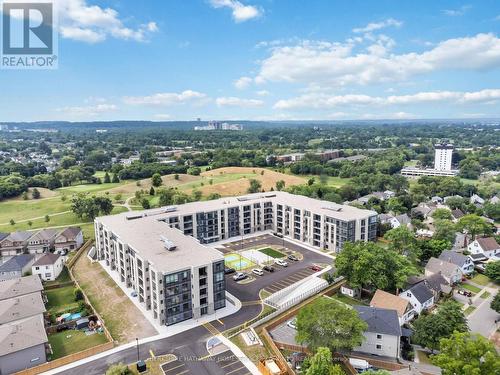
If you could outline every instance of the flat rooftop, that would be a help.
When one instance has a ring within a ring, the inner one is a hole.
[[[257,193],[234,197],[226,197],[214,200],[186,203],[187,204],[136,212],[132,214],[139,215],[143,212],[150,216],[155,215],[159,220],[173,216],[182,215],[190,215],[198,212],[219,210],[225,208],[236,207],[242,205],[262,202],[271,201],[275,204],[288,205],[295,208],[306,209],[318,214],[323,214],[332,218],[347,221],[361,219],[378,214],[374,211],[356,208],[352,206],[339,204],[333,202],[321,200],[299,195],[276,191],[276,192]],[[131,213],[123,213],[126,215]]]
[[[185,235],[178,229],[170,228],[165,222],[157,221],[158,218],[153,216],[129,220],[125,214],[123,214],[100,217],[96,219],[116,235],[121,241],[129,246],[140,256],[151,264],[156,271],[167,273],[179,271],[183,269],[189,269],[193,266],[199,266],[223,260],[223,256],[221,252],[212,248],[200,244],[198,240],[193,237]],[[165,246],[164,240],[167,240],[177,247],[173,250],[169,251]]]

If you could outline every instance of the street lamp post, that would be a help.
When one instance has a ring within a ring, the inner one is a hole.
[[[139,343],[138,338],[136,338],[136,342],[137,354],[137,359],[138,363],[140,361],[139,348]]]

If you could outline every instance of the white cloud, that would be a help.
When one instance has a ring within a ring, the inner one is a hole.
[[[244,89],[248,87],[252,82],[253,81],[252,78],[244,76],[234,81],[234,86],[238,89]]]
[[[370,23],[364,27],[360,28],[354,28],[352,31],[355,33],[370,33],[384,28],[391,27],[398,27],[402,26],[403,22],[392,18],[390,18],[380,22],[374,22]]]
[[[210,0],[211,6],[215,8],[230,8],[232,11],[232,16],[235,22],[243,22],[251,19],[256,18],[262,15],[262,10],[255,6],[249,5],[245,5],[239,1],[235,0]]]
[[[260,90],[256,92],[257,95],[262,97],[269,96],[270,94],[270,92],[266,90]]]
[[[464,5],[457,9],[449,9],[443,10],[443,12],[445,15],[452,16],[463,16],[468,10],[472,8],[472,6],[470,5]]]
[[[476,103],[487,104],[496,102],[500,100],[500,89],[486,89],[481,91],[471,92],[448,91],[422,92],[410,95],[395,95],[384,97],[359,94],[336,95],[332,96],[320,93],[312,93],[289,99],[280,100],[274,104],[274,108],[280,110],[313,109],[327,109],[342,106],[352,106],[356,107],[365,106],[376,106],[407,105],[425,103],[432,103],[447,102],[457,104],[469,104]]]
[[[98,104],[91,106],[72,106],[60,108],[56,109],[57,112],[63,113],[72,117],[92,117],[100,115],[106,113],[115,111],[119,108],[113,104]]]
[[[124,102],[129,105],[145,105],[164,106],[168,106],[191,103],[192,104],[197,104],[199,105],[205,103],[208,99],[206,94],[191,90],[186,90],[180,93],[157,93],[152,95],[146,96],[128,96],[123,98]]]
[[[253,99],[247,99],[235,97],[220,97],[216,99],[216,102],[217,106],[222,107],[227,106],[234,107],[251,108],[260,107],[265,103],[261,100]]]
[[[92,43],[102,42],[109,37],[126,40],[145,41],[149,34],[159,31],[156,22],[151,22],[132,28],[125,26],[117,11],[111,8],[103,8],[97,5],[89,5],[86,0],[60,0],[55,2],[59,17],[59,27],[62,37],[70,39]]]
[[[440,42],[433,48],[421,53],[412,52],[403,54],[388,53],[393,43],[392,38],[380,38],[365,51],[359,52],[354,51],[355,45],[351,42],[344,43],[317,41],[304,41],[291,46],[281,46],[271,49],[271,55],[261,62],[260,71],[255,79],[256,83],[273,82],[285,82],[304,83],[308,85],[318,85],[322,87],[336,87],[351,84],[363,85],[406,80],[410,77],[421,74],[447,69],[459,69],[481,71],[497,68],[500,63],[500,39],[492,33],[467,37],[450,39]],[[374,44],[379,45],[378,49]]]

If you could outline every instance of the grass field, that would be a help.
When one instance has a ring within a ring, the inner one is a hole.
[[[268,247],[265,248],[261,249],[258,250],[258,251],[270,257],[275,258],[282,258],[286,255],[272,248]]]
[[[256,266],[256,264],[244,257],[239,254],[235,253],[225,254],[225,265],[238,271],[248,269]]]
[[[475,286],[470,284],[463,283],[459,285],[464,289],[471,291],[471,292],[476,294],[481,291],[481,289]]]
[[[45,285],[43,286],[48,286],[62,284],[68,282],[72,281],[71,280],[68,270],[66,266],[64,266],[64,267],[57,279],[53,281],[49,281],[42,283]]]
[[[486,291],[484,291],[480,296],[481,299],[486,299],[491,295],[490,292]]]
[[[467,316],[471,314],[476,308],[477,307],[470,305],[472,306],[467,307],[464,312],[465,315]]]
[[[361,305],[366,305],[365,303],[361,301],[339,293],[336,294],[331,297],[333,298],[340,301],[352,306]]]
[[[470,280],[476,284],[485,286],[489,284],[491,281],[486,275],[480,274],[479,273]]]
[[[48,335],[49,342],[53,351],[52,359],[56,359],[102,344],[107,342],[106,336],[102,333],[97,333],[87,336],[83,331],[75,330],[68,330]]]
[[[48,299],[47,307],[47,311],[52,315],[58,315],[72,309],[78,309],[79,303],[75,301],[74,294],[75,286],[67,286],[60,288],[46,290],[45,293]]]

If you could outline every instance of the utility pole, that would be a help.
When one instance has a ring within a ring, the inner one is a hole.
[[[136,342],[137,354],[137,359],[138,363],[140,361],[139,348],[139,343],[138,338],[136,338]]]

